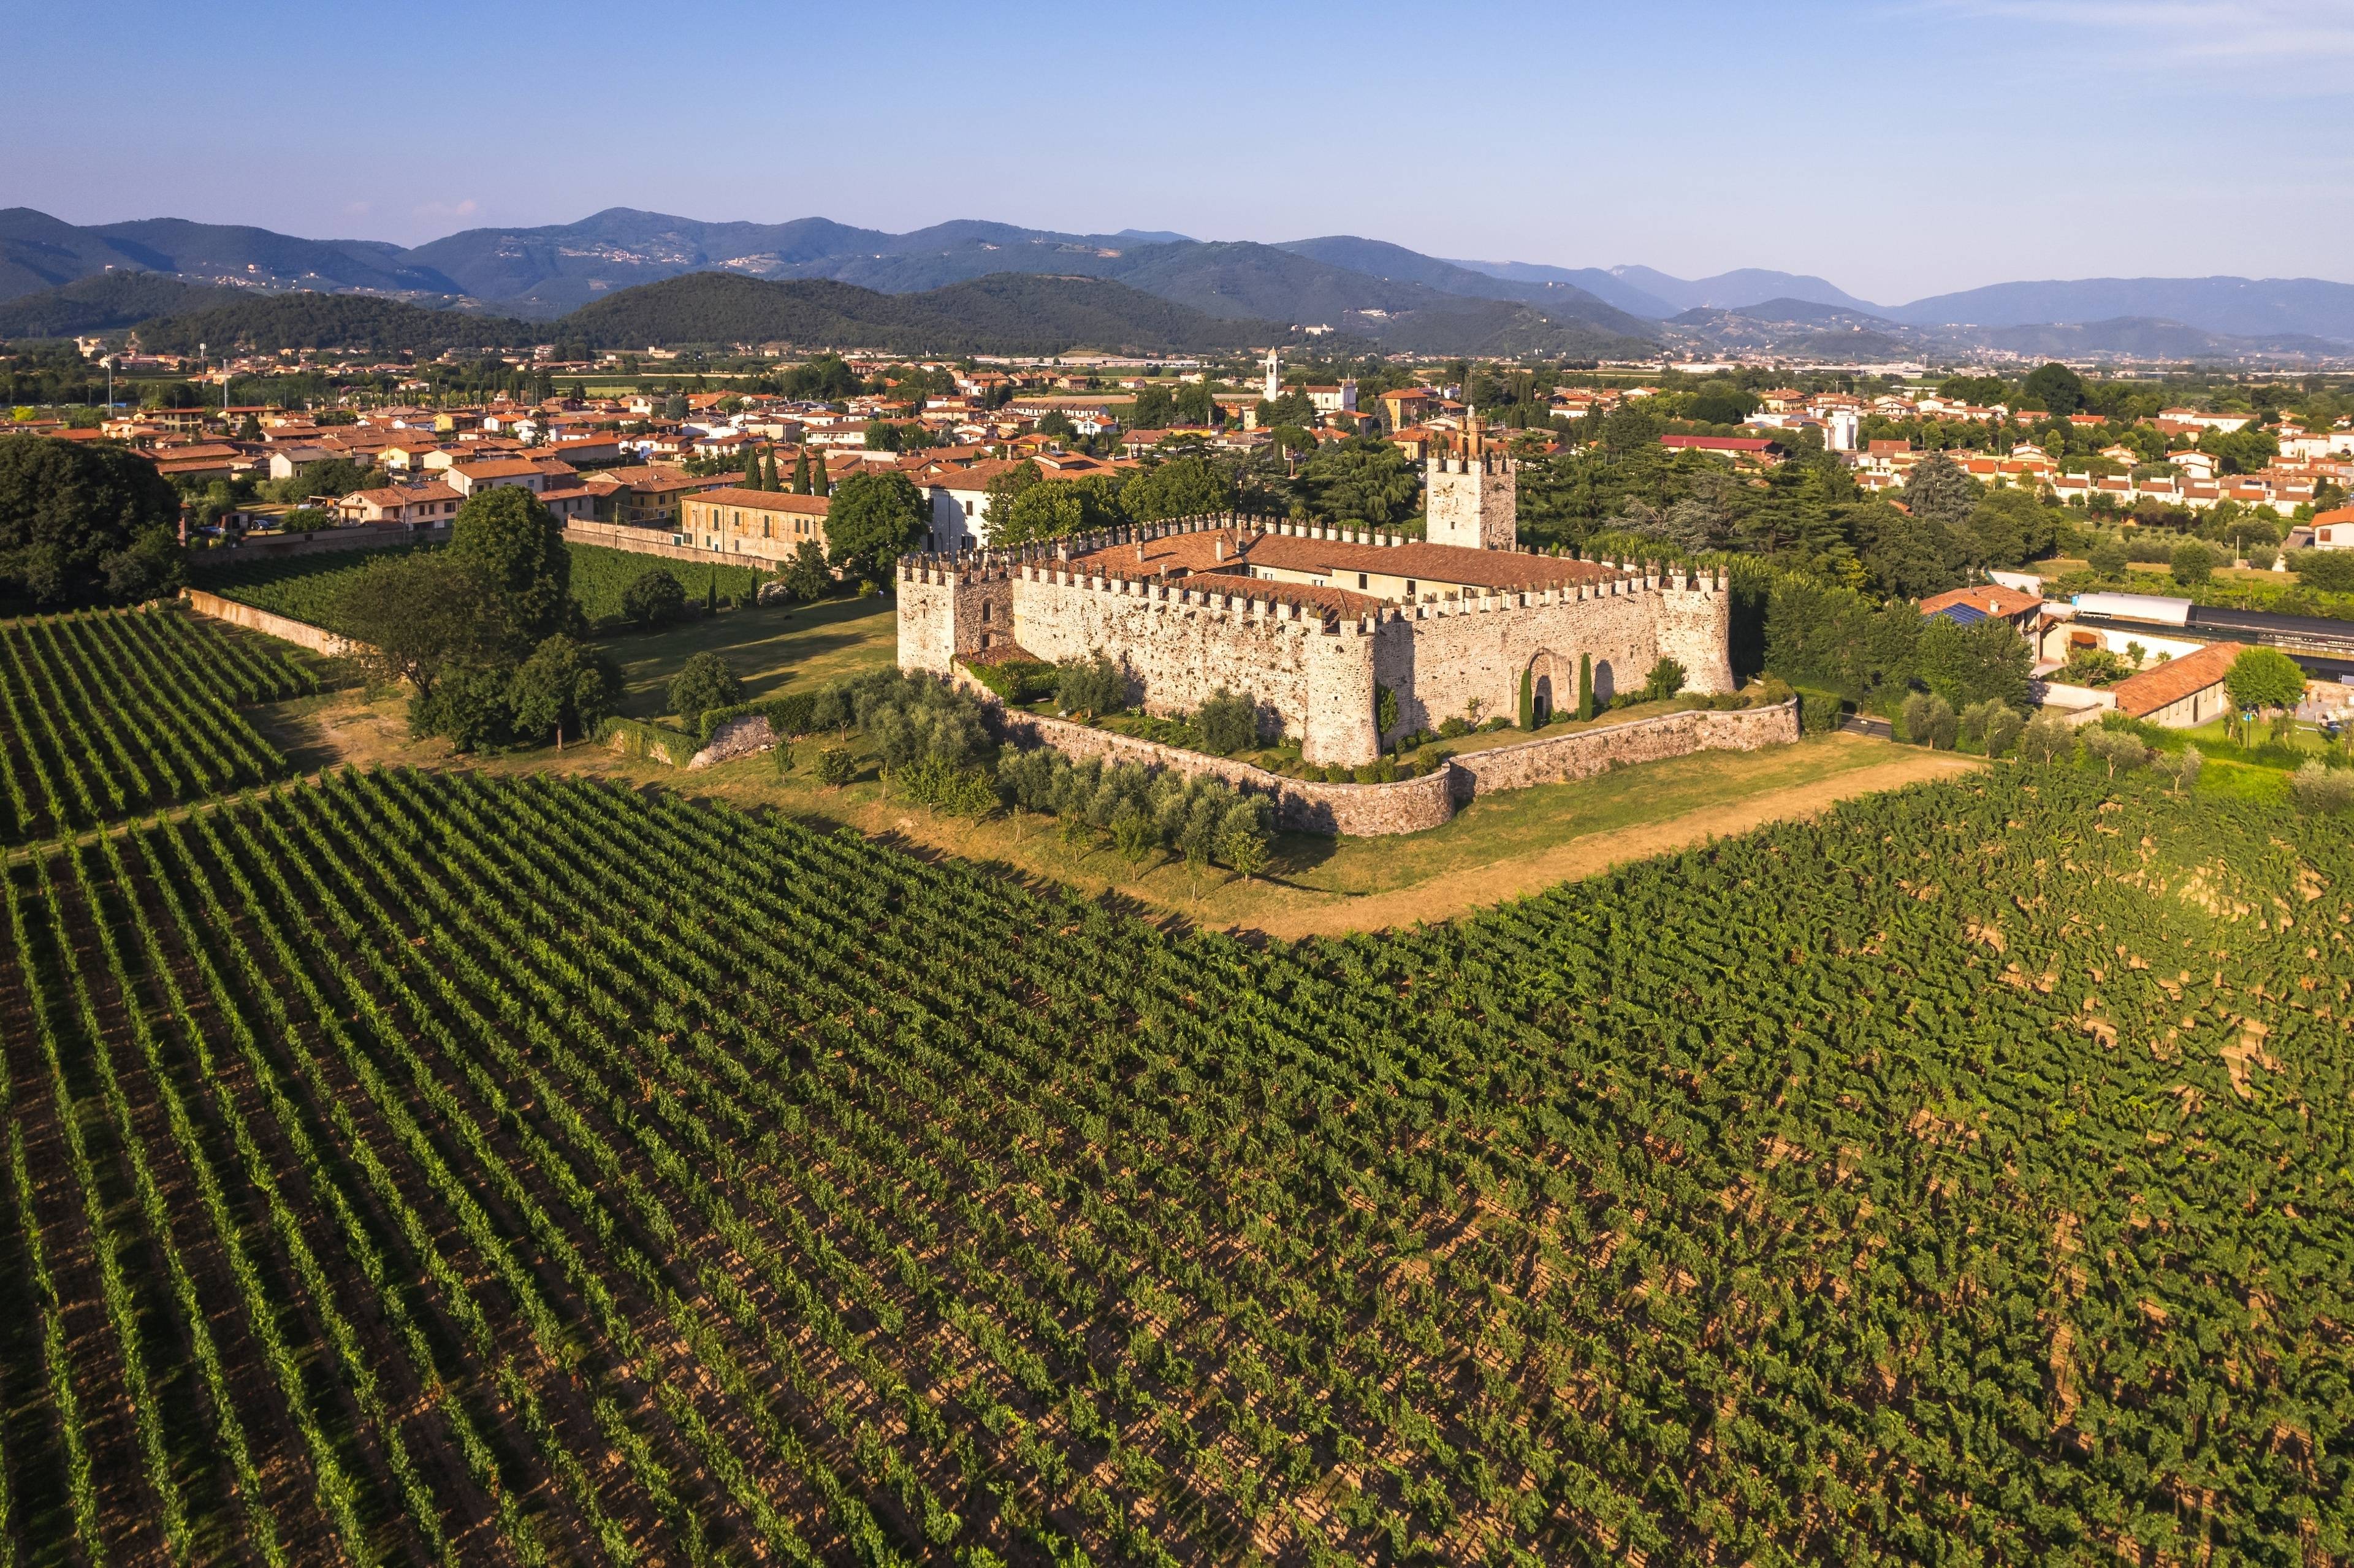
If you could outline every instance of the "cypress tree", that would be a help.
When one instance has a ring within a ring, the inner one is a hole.
[[[1590,720],[1596,716],[1596,709],[1592,676],[1592,659],[1590,653],[1583,653],[1580,658],[1577,705],[1577,716],[1582,720]]]
[[[1518,709],[1518,726],[1523,732],[1535,729],[1534,691],[1532,668],[1524,668],[1520,683]]]
[[[743,472],[743,488],[757,491],[762,488],[761,478],[761,456],[758,449],[748,446],[746,448]]]
[[[804,445],[798,449],[791,487],[791,493],[805,495],[810,493],[808,448]]]
[[[811,493],[821,498],[830,497],[830,481],[823,458],[820,456],[811,465]]]

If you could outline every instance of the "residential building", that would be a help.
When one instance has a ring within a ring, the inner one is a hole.
[[[804,542],[826,548],[825,521],[831,502],[823,497],[729,487],[703,492],[685,498],[679,542],[694,546],[778,561],[790,560]]]

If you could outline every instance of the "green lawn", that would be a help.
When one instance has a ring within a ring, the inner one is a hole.
[[[738,609],[693,620],[665,631],[616,635],[599,645],[622,666],[627,684],[620,711],[628,717],[653,720],[667,716],[667,685],[690,656],[705,651],[719,653],[745,683],[749,698],[758,699],[815,687],[837,677],[890,665],[896,661],[896,600],[885,595],[789,607]]]

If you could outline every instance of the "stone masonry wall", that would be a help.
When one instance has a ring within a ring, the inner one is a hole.
[[[194,612],[268,635],[328,656],[336,656],[363,650],[363,645],[323,629],[199,589],[182,588],[182,597]]]
[[[1752,750],[1797,741],[1800,731],[1797,702],[1794,699],[1776,706],[1726,711],[1689,710],[1547,737],[1458,757],[1454,762],[1457,800],[1463,800],[1493,791],[1581,779],[1617,767],[1661,759],[1706,749]]]
[[[1090,658],[1100,651],[1121,660],[1142,685],[1145,711],[1164,715],[1192,712],[1220,689],[1251,693],[1319,765],[1370,762],[1377,750],[1372,732],[1372,639],[1349,621],[1328,632],[1315,618],[1300,619],[1292,607],[1198,587],[1078,578],[1065,571],[1026,567],[1011,578],[1013,630],[1019,646],[1046,662]]]
[[[609,524],[575,520],[566,523],[561,533],[567,543],[614,549],[682,561],[743,566],[771,571],[783,563],[751,552],[737,553],[673,544],[667,532],[622,524]]]
[[[1534,595],[1416,606],[1382,621],[1376,630],[1375,679],[1400,697],[1398,733],[1435,728],[1447,717],[1464,716],[1475,698],[1486,716],[1516,715],[1522,673],[1546,654],[1553,676],[1552,705],[1558,711],[1573,706],[1580,656],[1591,656],[1598,698],[1639,686],[1656,659],[1666,653],[1685,664],[1688,689],[1706,694],[1732,691],[1734,684],[1725,644],[1730,602],[1722,590],[1661,588],[1636,578],[1624,590],[1585,597]],[[1706,628],[1715,628],[1712,658]]]
[[[326,553],[393,547],[408,545],[447,542],[451,535],[450,523],[408,525],[359,524],[287,534],[249,535],[234,547],[219,546],[191,553],[196,561],[227,561],[245,562]]]
[[[1454,786],[1447,770],[1385,784],[1331,784],[1291,779],[1233,759],[1164,746],[1064,720],[1024,714],[1006,715],[1001,708],[993,715],[1003,737],[1021,746],[1051,746],[1079,762],[1096,758],[1172,770],[1188,777],[1204,776],[1220,778],[1236,788],[1273,796],[1278,825],[1285,831],[1358,836],[1383,836],[1419,832],[1440,825],[1454,814]]]

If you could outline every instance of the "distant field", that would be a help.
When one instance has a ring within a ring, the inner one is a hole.
[[[335,603],[345,584],[372,563],[437,546],[408,546],[363,552],[349,552],[246,562],[232,558],[223,565],[201,564],[196,574],[196,584],[208,591],[310,624],[335,629]],[[592,625],[620,620],[622,593],[631,580],[651,567],[661,567],[682,581],[690,602],[748,603],[770,574],[751,567],[672,560],[599,546],[566,545],[572,562],[572,594]]]

